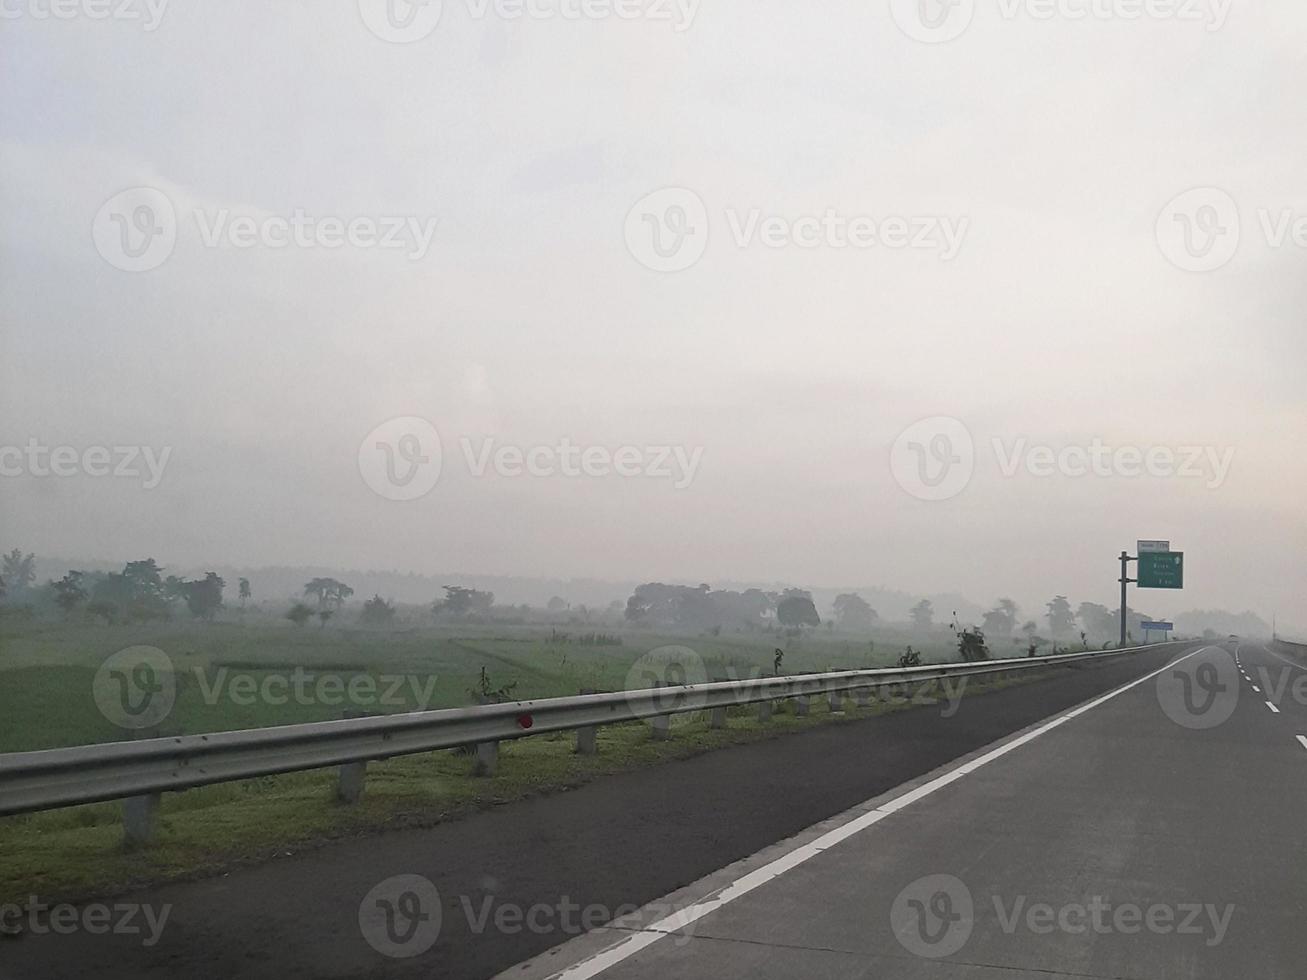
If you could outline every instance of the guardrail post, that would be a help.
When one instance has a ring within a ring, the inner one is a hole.
[[[336,795],[339,802],[350,804],[358,803],[363,793],[367,761],[342,764],[339,768]]]
[[[859,708],[864,708],[869,707],[870,702],[869,691],[867,687],[859,687],[854,692],[855,702]]]
[[[758,703],[758,718],[759,722],[764,724],[768,723],[771,719],[773,711],[773,703],[768,699]]]
[[[576,729],[576,740],[575,753],[581,755],[595,755],[597,751],[597,726],[584,726]]]
[[[155,793],[123,799],[123,815],[126,846],[130,849],[142,848],[150,842],[157,828],[161,794]]]
[[[795,701],[795,715],[801,717],[808,716],[810,709],[810,701],[809,696],[805,694],[796,696]]]
[[[651,717],[652,731],[652,738],[659,741],[666,740],[670,737],[670,728],[671,716],[665,714]],[[664,683],[660,683],[656,686],[660,688],[672,686]]]
[[[161,803],[161,793],[141,795],[122,799],[124,834],[124,846],[129,849],[143,848],[151,842],[157,828],[159,811]],[[164,734],[159,727],[137,730],[134,734],[135,739],[155,739]]]
[[[475,747],[475,755],[473,767],[473,775],[486,777],[493,776],[497,769],[499,754],[499,741],[494,741],[478,743]]]
[[[725,706],[716,706],[711,711],[709,725],[710,729],[722,729],[726,727],[727,723],[727,711]]]
[[[357,803],[362,797],[364,786],[367,760],[344,764],[339,767],[336,795],[338,801],[349,804]],[[341,715],[345,720],[369,717],[370,713],[346,709]]]
[[[843,692],[837,692],[831,691],[828,698],[829,709],[831,713],[844,713],[844,699]]]

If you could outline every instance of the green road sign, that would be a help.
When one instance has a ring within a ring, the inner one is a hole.
[[[1183,589],[1183,552],[1145,552],[1138,555],[1138,576],[1137,583],[1140,588],[1169,589]]]

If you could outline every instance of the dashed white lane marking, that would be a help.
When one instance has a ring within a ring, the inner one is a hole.
[[[1170,662],[1165,666],[1011,740],[988,752],[864,814],[734,881],[702,901],[655,922],[589,958],[553,975],[549,980],[588,980],[605,972],[661,939],[671,935],[811,859],[832,846],[870,827],[889,816],[1094,708],[1156,677],[1210,647],[1203,647]]]
[[[1271,702],[1266,700],[1265,705],[1274,713],[1280,713],[1280,709]]]
[[[1260,689],[1257,685],[1253,684],[1252,687],[1253,691],[1257,693],[1261,693]]]
[[[1307,748],[1307,735],[1298,734],[1296,737],[1298,741],[1302,744],[1304,748]]]

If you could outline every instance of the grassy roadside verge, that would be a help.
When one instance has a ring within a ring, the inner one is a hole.
[[[35,895],[46,901],[72,901],[110,895],[142,886],[207,876],[341,840],[404,827],[426,827],[520,799],[575,788],[601,777],[685,758],[722,747],[770,739],[822,725],[838,724],[923,705],[947,705],[934,686],[899,702],[877,699],[863,709],[847,701],[845,714],[830,713],[824,700],[814,701],[811,715],[799,718],[788,706],[763,725],[752,708],[733,709],[727,729],[710,730],[703,718],[673,724],[671,739],[656,742],[644,722],[600,728],[596,756],[576,756],[572,733],[535,736],[502,745],[499,770],[495,778],[472,777],[470,758],[444,750],[369,764],[364,800],[351,806],[335,802],[336,770],[320,770],[217,785],[164,796],[159,833],[149,849],[133,852],[123,850],[119,803],[108,803],[0,819],[0,902],[23,902]],[[970,681],[965,690],[967,697],[1037,680],[1048,670],[1014,680]]]

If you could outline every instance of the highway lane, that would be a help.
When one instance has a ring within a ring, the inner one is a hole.
[[[880,715],[599,780],[574,791],[533,799],[427,829],[397,832],[321,848],[206,880],[132,893],[117,900],[170,913],[158,942],[147,946],[140,935],[93,935],[83,928],[65,936],[28,934],[23,940],[0,940],[0,976],[19,978],[80,977],[438,977],[442,980],[480,980],[549,949],[630,906],[648,902],[867,800],[1163,665],[1168,654],[1150,650],[1130,658],[1058,670],[1043,680],[962,700],[955,714],[938,705]],[[421,885],[376,895],[373,890],[411,875],[423,876],[439,891],[420,914],[438,904],[442,915],[418,922],[409,944],[388,945],[382,911],[402,912],[424,896]],[[367,907],[375,916],[363,924],[359,910]]]
[[[1294,703],[1272,711],[1254,687],[1258,667],[1277,662],[1259,645],[1235,644],[1192,652],[1148,679],[1073,714],[1054,718],[965,761],[948,765],[907,791],[898,790],[668,897],[675,915],[594,933],[501,975],[526,980],[559,975],[568,980],[725,977],[776,978],[1149,978],[1301,978],[1307,957],[1304,814],[1307,810],[1307,750],[1297,737],[1304,706]]]
[[[1281,730],[1285,736],[1302,745],[1307,742],[1307,665],[1272,648],[1268,643],[1252,641],[1240,641],[1234,645],[1234,654],[1241,677],[1243,695],[1260,702],[1269,713],[1281,715]]]

